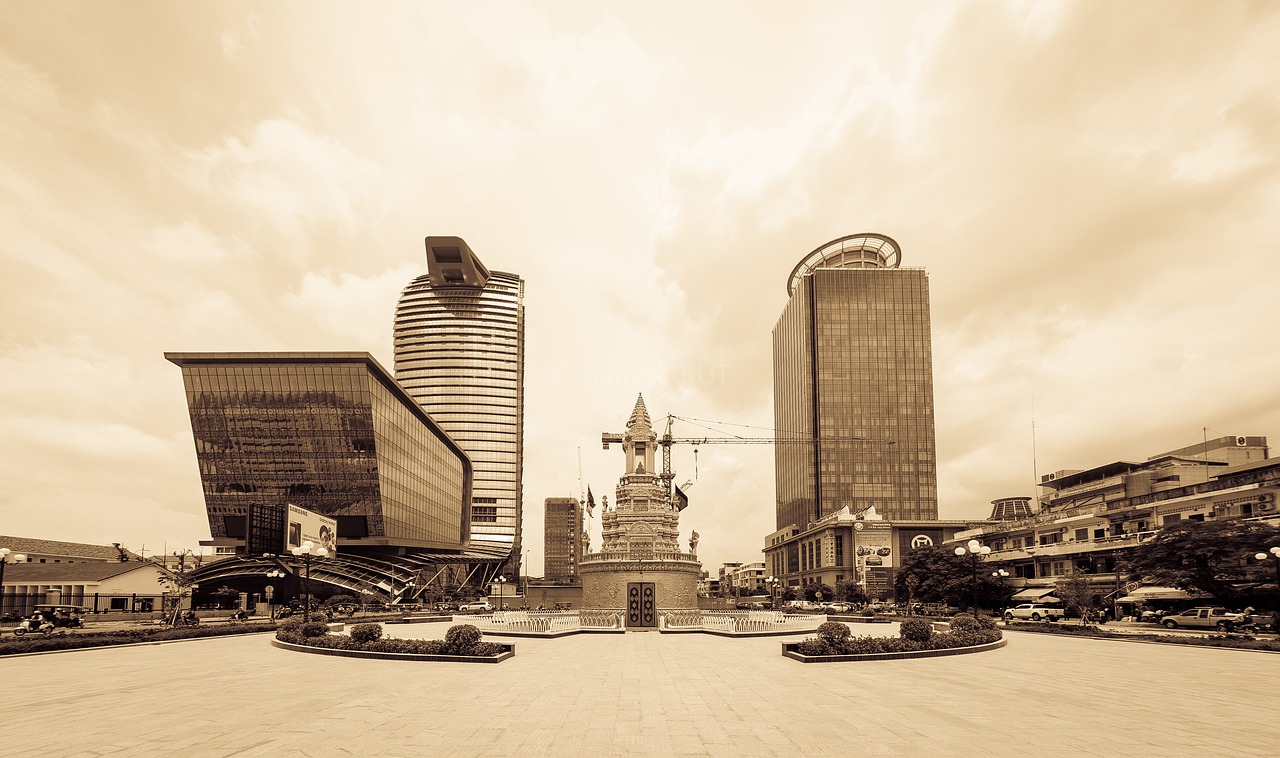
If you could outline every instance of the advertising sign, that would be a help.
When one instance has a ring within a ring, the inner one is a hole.
[[[328,548],[330,557],[336,554],[336,520],[313,512],[290,503],[288,506],[285,550],[299,546],[307,540],[316,545]]]
[[[893,566],[892,529],[887,525],[877,527],[868,524],[866,529],[854,531],[855,549],[855,556],[858,568],[858,574],[866,583],[867,590],[873,597],[881,596],[890,590],[891,567]]]

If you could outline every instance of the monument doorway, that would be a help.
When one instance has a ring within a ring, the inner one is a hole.
[[[657,620],[655,596],[655,583],[649,582],[629,582],[627,592],[627,620],[626,625],[628,629],[634,629],[657,628]]]

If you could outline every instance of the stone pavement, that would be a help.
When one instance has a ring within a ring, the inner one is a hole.
[[[0,743],[8,755],[73,756],[669,756],[1001,755],[1110,756],[1274,755],[1280,742],[1280,654],[1009,633],[1009,646],[993,652],[941,658],[842,664],[803,664],[780,656],[781,638],[738,639],[692,634],[629,633],[518,640],[516,657],[498,665],[361,660],[295,653],[273,648],[265,635],[1,659]],[[392,636],[440,637],[443,625],[389,626]],[[854,634],[893,633],[894,628],[854,626]]]

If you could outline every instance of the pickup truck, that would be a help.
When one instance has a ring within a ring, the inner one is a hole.
[[[1035,603],[1026,603],[1007,609],[1004,613],[1004,619],[1008,621],[1016,619],[1038,621],[1045,619],[1051,622],[1055,622],[1064,617],[1064,611],[1060,608],[1048,605]]]
[[[1160,621],[1164,626],[1170,629],[1182,627],[1193,628],[1209,628],[1224,632],[1230,632],[1239,627],[1247,627],[1253,623],[1250,616],[1242,613],[1230,611],[1224,608],[1216,607],[1198,607],[1187,610],[1175,615],[1167,615]]]

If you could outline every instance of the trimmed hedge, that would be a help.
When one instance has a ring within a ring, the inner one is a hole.
[[[456,625],[449,629],[444,640],[422,640],[381,637],[381,630],[376,624],[354,626],[350,635],[339,635],[327,634],[306,637],[300,629],[282,629],[277,631],[276,638],[284,642],[306,646],[330,649],[385,653],[401,653],[425,655],[491,656],[501,654],[506,648],[502,645],[480,641],[482,634],[475,626],[466,624]],[[356,635],[356,631],[366,626],[377,628],[378,639],[364,640],[373,632],[365,630]]]
[[[96,632],[72,632],[64,634],[15,636],[10,634],[0,638],[0,656],[29,653],[68,650],[130,644],[238,635],[270,631],[279,627],[269,624],[237,624],[221,626],[204,626],[177,628],[143,628]]]
[[[1240,634],[1212,635],[1208,637],[1141,633],[1137,634],[1113,633],[1092,625],[1075,625],[1024,623],[1006,623],[1006,628],[1013,631],[1119,640],[1153,642],[1167,644],[1241,649],[1280,652],[1280,640],[1263,640]]]
[[[818,629],[819,637],[807,639],[797,644],[796,651],[804,655],[813,656],[912,652],[970,647],[998,641],[1003,637],[998,629],[985,629],[977,628],[951,631],[946,633],[934,633],[930,622],[920,619],[909,619],[901,622],[900,637],[857,637],[849,636],[839,639],[840,635],[834,632],[823,635],[823,626]]]
[[[369,623],[353,626],[349,633],[350,638],[356,642],[367,643],[376,641],[382,638],[382,625]]]

